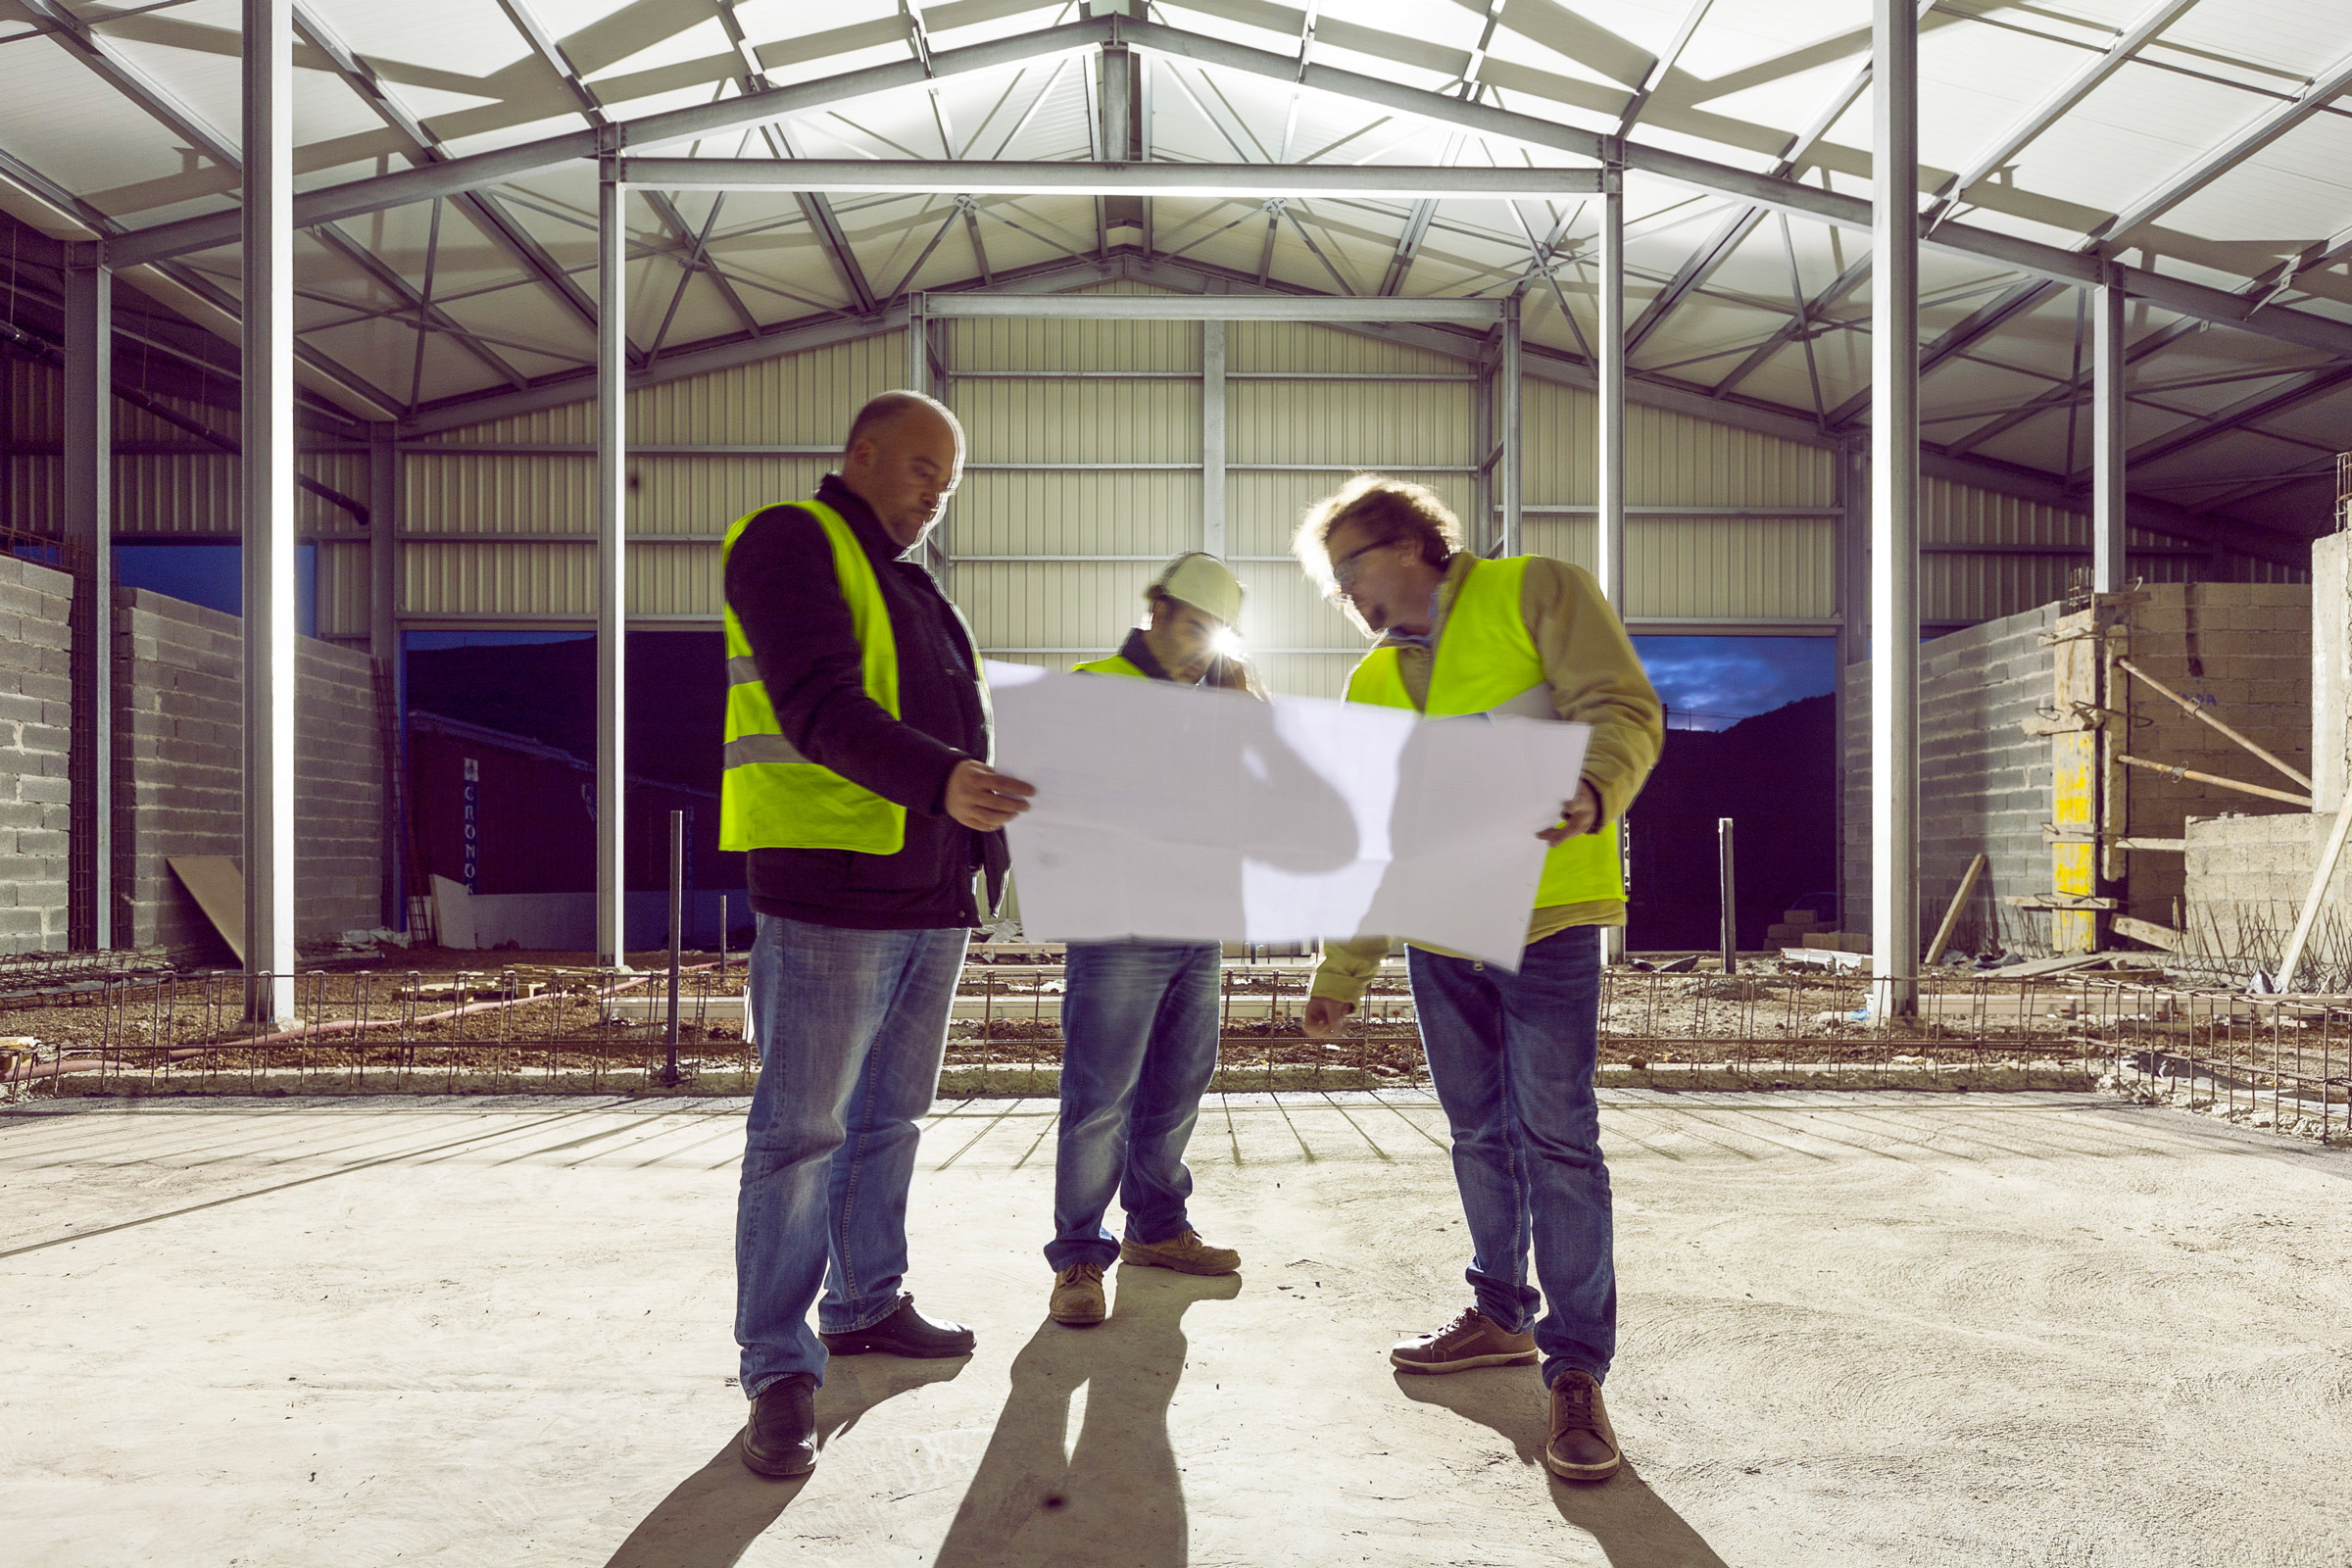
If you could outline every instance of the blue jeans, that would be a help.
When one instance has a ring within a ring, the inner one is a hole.
[[[1450,1125],[1452,1160],[1474,1254],[1466,1275],[1480,1311],[1508,1332],[1523,1332],[1546,1298],[1549,1310],[1533,1325],[1546,1385],[1573,1367],[1604,1379],[1615,1348],[1616,1313],[1611,1189],[1599,1143],[1594,1086],[1599,984],[1599,927],[1572,927],[1527,946],[1516,976],[1469,960],[1408,948],[1408,973],[1433,1085]],[[1541,1295],[1527,1279],[1531,1244]]]
[[[1107,1266],[1116,1261],[1120,1245],[1102,1222],[1114,1193],[1123,1203],[1127,1238],[1141,1243],[1165,1242],[1187,1230],[1191,1175],[1182,1157],[1198,1117],[1199,1103],[1214,1073],[1219,1038],[1219,945],[1121,940],[1069,943],[1062,1015],[1065,1048],[1061,1075],[1054,1237],[1045,1253],[1056,1272],[1082,1261]]]
[[[760,914],[749,963],[749,1006],[755,1021],[760,1070],[749,1114],[736,1229],[738,1287],[736,1336],[742,1348],[741,1386],[749,1398],[782,1376],[806,1372],[821,1379],[827,1355],[807,1318],[822,1288],[819,1323],[826,1333],[866,1329],[899,1309],[906,1261],[906,1213],[921,1117],[933,1103],[945,1049],[946,1023],[968,934],[962,928],[880,931],[842,929]]]

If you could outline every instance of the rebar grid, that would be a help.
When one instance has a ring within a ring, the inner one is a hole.
[[[2108,1087],[2337,1141],[2352,1121],[2352,997],[2249,995],[2127,976],[1938,976],[1920,980],[1913,1011],[1886,1017],[1882,983],[1858,972],[1792,968],[1671,974],[1609,967],[1601,975],[1598,1082],[1658,1089],[1886,1088],[1979,1090]],[[460,973],[310,970],[294,976],[295,1019],[265,1027],[244,1018],[249,978],[240,973],[115,977],[61,961],[46,972],[74,978],[0,996],[0,1036],[21,1040],[0,1081],[17,1094],[657,1091],[664,1063],[664,1004],[654,975],[619,969],[514,965]],[[1220,976],[1219,1090],[1351,1090],[1427,1083],[1415,1015],[1400,962],[1390,961],[1335,1039],[1308,1039],[1301,1024],[1314,971],[1309,963],[1227,963]],[[966,964],[951,1008],[940,1093],[952,1099],[1054,1094],[1058,1086],[1065,967],[1051,962]],[[681,975],[681,1084],[702,1092],[746,1092],[757,1070],[757,1053],[742,1037],[744,964],[741,960],[698,962]]]

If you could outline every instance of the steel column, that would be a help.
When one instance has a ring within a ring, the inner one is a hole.
[[[1523,377],[1520,298],[1516,293],[1505,300],[1496,370],[1497,383],[1494,409],[1494,444],[1492,455],[1494,465],[1494,495],[1499,514],[1501,555],[1507,558],[1522,553],[1522,401]]]
[[[598,719],[596,808],[598,961],[617,966],[625,959],[625,717],[627,387],[625,190],[609,176],[599,184],[597,378],[599,469]]]
[[[296,661],[293,220],[291,0],[243,0],[242,408],[241,444],[242,492],[245,968],[248,1017],[265,1023],[292,1015],[295,956],[294,747]]]
[[[1496,530],[1493,464],[1495,393],[1494,366],[1492,357],[1482,354],[1477,363],[1478,373],[1473,386],[1474,456],[1478,459],[1472,478],[1474,514],[1466,546],[1484,557],[1495,555]]]
[[[65,328],[64,494],[70,567],[74,567],[69,747],[73,758],[69,861],[87,865],[86,876],[70,879],[68,945],[80,951],[112,948],[112,698],[113,476],[111,270],[99,263],[70,265],[65,271]]]
[[[2093,495],[2091,516],[2093,539],[2093,590],[2102,594],[2122,592],[2125,582],[2128,539],[2126,499],[2128,368],[2126,363],[2126,295],[2123,288],[2108,283],[2092,289],[2093,352],[2092,441]]]
[[[396,426],[386,421],[368,425],[369,621],[369,655],[385,675],[376,689],[391,700],[395,710],[387,722],[379,722],[378,733],[390,737],[393,754],[381,759],[388,777],[404,766],[403,679],[398,616],[400,555],[400,456],[396,444]],[[381,887],[382,923],[390,929],[406,929],[406,912],[400,846],[403,827],[394,809],[398,792],[388,786],[383,797]]]
[[[1624,308],[1624,203],[1621,171],[1610,169],[1605,176],[1601,215],[1598,313],[1594,346],[1597,359],[1597,529],[1595,570],[1604,596],[1622,618],[1625,613],[1625,535],[1626,367]]]
[[[1920,939],[1917,906],[1918,556],[1916,512],[1919,472],[1917,7],[1914,0],[1874,0],[1873,46],[1874,118],[1872,339],[1872,840],[1874,1013],[1902,1014],[1914,1010]]]
[[[1227,415],[1227,329],[1224,320],[1202,322],[1202,449],[1201,467],[1203,506],[1200,549],[1221,558],[1227,552],[1226,444]]]
[[[369,655],[378,662],[397,660],[400,650],[397,616],[399,596],[399,456],[395,444],[395,426],[387,421],[368,425],[369,617]]]

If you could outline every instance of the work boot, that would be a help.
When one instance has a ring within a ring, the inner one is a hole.
[[[1221,1275],[1237,1272],[1241,1259],[1237,1250],[1207,1246],[1195,1230],[1189,1228],[1165,1242],[1147,1244],[1129,1240],[1121,1243],[1120,1259],[1123,1263],[1160,1267],[1194,1275]]]
[[[816,1462],[814,1399],[815,1378],[808,1373],[783,1376],[762,1389],[755,1400],[739,1443],[744,1463],[758,1474],[774,1479],[796,1479],[809,1474]]]
[[[1055,1273],[1049,1310],[1051,1318],[1057,1323],[1070,1326],[1088,1326],[1102,1323],[1107,1313],[1102,1286],[1103,1268],[1100,1264],[1080,1261]]]
[[[1574,1369],[1563,1372],[1551,1387],[1549,1402],[1549,1437],[1544,1457],[1546,1468],[1562,1479],[1582,1482],[1602,1481],[1616,1472],[1621,1463],[1621,1450],[1607,1416],[1599,1383],[1587,1372]]]
[[[1539,1358],[1532,1332],[1508,1333],[1472,1306],[1437,1333],[1401,1341],[1393,1348],[1390,1358],[1396,1368],[1413,1373],[1440,1374],[1490,1366],[1531,1364]]]
[[[841,1333],[819,1333],[820,1340],[832,1355],[878,1353],[917,1358],[949,1358],[972,1353],[976,1337],[970,1328],[951,1322],[930,1320],[915,1310],[910,1296],[905,1296],[892,1315],[864,1329]]]

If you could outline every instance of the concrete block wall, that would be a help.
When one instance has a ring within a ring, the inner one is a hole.
[[[144,590],[119,589],[115,593],[114,882],[117,941],[127,946],[161,946],[193,960],[228,964],[233,956],[166,863],[169,856],[225,856],[242,862],[241,624],[239,618]]]
[[[2131,662],[2299,770],[2309,774],[2313,746],[2312,588],[2307,584],[2156,584],[2140,589],[2126,610]],[[2304,787],[2134,679],[2127,693],[2110,692],[2110,707],[2126,701],[2130,719],[2125,750],[2135,757],[2281,791],[2302,794]],[[2133,837],[2180,838],[2191,817],[2309,815],[2307,808],[2138,768],[2126,769],[2127,831]],[[2131,915],[2169,927],[2185,926],[2185,860],[2180,853],[2147,850],[2128,856],[2124,905]]]
[[[2312,548],[2311,619],[2312,766],[2314,810],[2329,814],[2338,810],[2352,763],[2352,533],[2338,532],[2314,541]]]
[[[297,938],[333,936],[349,930],[380,926],[384,870],[385,776],[370,660],[366,652],[305,637],[298,647],[296,716],[296,879]]]
[[[1920,940],[1925,947],[1974,854],[1985,853],[1989,865],[1961,919],[1954,945],[1971,952],[1998,949],[2031,956],[2049,952],[2050,917],[2009,906],[2008,898],[2052,891],[2051,854],[2041,829],[2053,816],[2051,742],[2019,726],[2054,703],[2054,655],[2039,639],[2055,630],[2061,607],[2052,605],[1935,639],[1921,648]],[[2123,608],[2132,662],[2306,772],[2312,749],[2312,590],[2304,584],[2156,584],[2139,589]],[[2130,714],[2124,750],[2154,761],[2291,791],[2301,787],[2135,680],[2108,697]],[[2126,831],[2137,837],[2181,838],[2191,817],[2307,813],[2299,808],[2141,769],[2125,770]],[[1848,930],[1867,930],[1870,881],[1869,665],[1846,671],[1845,887]],[[2188,924],[2184,856],[2146,850],[2128,856],[2126,912],[2161,925]],[[2270,892],[2252,892],[2246,919],[2261,925]]]
[[[242,623],[239,618],[144,590],[120,590],[116,597],[116,893],[120,943],[168,947],[192,961],[228,962],[232,955],[167,864],[171,856],[220,855],[242,862]],[[381,887],[382,777],[369,662],[363,654],[306,638],[297,649],[296,820],[296,927],[298,941],[378,924]]]
[[[2047,917],[2009,906],[2007,897],[2051,891],[2051,858],[2040,829],[2051,813],[2051,749],[2047,739],[2024,735],[2019,724],[2052,702],[2053,651],[2040,640],[2055,627],[2058,607],[2046,606],[1936,638],[1922,646],[1920,707],[1920,946],[1931,939],[1973,856],[1985,852],[1989,860],[1955,932],[1954,945],[1968,952],[1998,948],[2028,954],[2047,951]],[[1841,728],[1846,760],[1844,846],[1844,929],[1868,932],[1871,906],[1870,664],[1848,667]]]
[[[12,557],[0,556],[0,954],[57,951],[68,947],[71,796],[68,772],[72,691],[70,626],[72,580],[67,574]]]
[[[2239,979],[2255,967],[2275,973],[2307,893],[2314,868],[2333,825],[2334,813],[2289,812],[2196,819],[2187,824],[2185,869],[2188,886],[2184,957],[2203,961],[2219,973]],[[2305,949],[2308,966],[2300,968],[2301,988],[2341,991],[2352,985],[2352,856],[2340,860]]]

